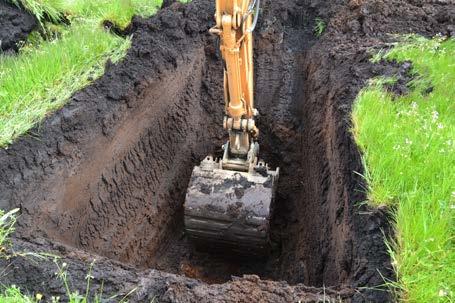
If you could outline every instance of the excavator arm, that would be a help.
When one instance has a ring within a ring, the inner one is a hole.
[[[270,246],[269,227],[279,168],[274,171],[270,170],[264,161],[258,160],[259,145],[256,141],[258,130],[255,124],[255,117],[258,111],[254,108],[253,71],[253,40],[252,33],[257,21],[260,0],[216,0],[215,26],[209,31],[219,36],[224,69],[225,116],[222,126],[228,131],[229,139],[223,146],[224,152],[221,162],[208,155],[199,166],[194,167],[187,191],[184,206],[184,220],[186,234],[197,246],[231,252],[242,255],[249,254],[265,254]]]
[[[223,126],[229,133],[229,142],[225,148],[226,152],[223,158],[223,167],[229,169],[249,171],[255,163],[258,149],[253,140],[259,135],[254,118],[258,111],[254,107],[253,39],[252,34],[257,21],[260,0],[216,0],[216,11],[215,15],[216,25],[210,29],[211,33],[219,35],[220,39],[220,48],[224,65],[225,116]]]
[[[242,1],[236,0],[232,1],[222,0],[216,0],[216,6],[217,10],[215,15],[216,25],[209,32],[219,35],[221,40],[220,48],[225,65],[224,77],[225,83],[224,82],[226,105],[226,114],[235,119],[240,119],[244,117],[251,118],[254,116],[253,111],[253,79],[252,26],[251,28],[252,19],[251,10],[248,10],[249,1],[244,0]]]

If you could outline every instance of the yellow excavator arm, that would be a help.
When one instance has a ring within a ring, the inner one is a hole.
[[[216,0],[216,11],[215,15],[216,25],[210,29],[211,33],[219,35],[220,39],[220,48],[224,64],[224,74],[225,116],[223,125],[225,129],[229,131],[229,146],[224,149],[228,152],[223,159],[223,166],[228,169],[244,170],[248,171],[256,159],[257,149],[254,145],[253,139],[257,137],[258,133],[254,118],[257,113],[254,104],[253,40],[252,33],[256,24],[260,0]],[[243,160],[243,164],[239,163]]]
[[[225,85],[226,111],[232,118],[237,119],[244,117],[253,118],[253,74],[252,33],[251,28],[252,16],[248,9],[249,1],[228,0],[216,0],[216,16],[215,14],[216,26],[209,31],[220,35],[221,41],[220,48],[225,65]]]
[[[256,141],[258,134],[254,119],[257,114],[253,100],[253,46],[252,33],[257,21],[260,0],[216,0],[216,25],[210,29],[211,33],[219,35],[224,71],[225,116],[223,125],[229,134],[229,140],[223,145],[224,153],[221,162],[208,155],[198,166],[194,167],[185,198],[184,211],[185,230],[188,236],[198,247],[231,252],[238,254],[267,254],[270,248],[270,220],[279,172],[278,168],[274,171],[270,170],[263,160],[258,160],[259,145]]]

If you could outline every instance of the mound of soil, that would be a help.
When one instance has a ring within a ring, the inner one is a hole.
[[[8,51],[18,51],[18,43],[25,40],[30,32],[34,30],[37,26],[37,22],[35,18],[26,12],[11,4],[3,0],[0,0],[0,50],[5,52]]]
[[[74,287],[84,290],[90,261],[96,258],[91,291],[122,296],[135,289],[129,296],[130,301],[141,302],[155,298],[160,302],[319,302],[327,298],[355,302],[387,302],[391,300],[389,293],[376,289],[386,279],[394,279],[383,237],[392,237],[386,210],[365,206],[365,185],[357,173],[362,171],[361,158],[350,132],[350,110],[357,94],[370,77],[394,74],[404,69],[401,65],[385,63],[374,65],[369,61],[370,53],[381,48],[387,48],[394,39],[389,33],[448,34],[453,26],[454,6],[441,1],[421,4],[400,0],[330,1],[288,0],[264,1],[260,21],[255,34],[256,100],[260,115],[259,119],[261,155],[273,168],[279,166],[281,171],[275,211],[272,220],[272,235],[276,248],[269,258],[262,260],[238,259],[195,250],[184,236],[182,206],[192,167],[209,153],[218,153],[226,137],[221,126],[223,111],[222,68],[215,38],[206,33],[213,24],[214,1],[196,0],[186,6],[176,2],[149,19],[134,18],[132,46],[124,60],[116,65],[108,64],[105,75],[90,86],[75,94],[66,106],[7,149],[0,150],[0,208],[20,207],[22,211],[13,240],[15,251],[27,250],[52,252],[65,258]],[[31,292],[38,291],[47,295],[65,295],[63,284],[54,276],[55,266],[51,260],[37,262],[18,256],[1,262],[6,269],[2,282],[21,286]],[[320,39],[312,33],[316,17],[326,20],[328,27]]]

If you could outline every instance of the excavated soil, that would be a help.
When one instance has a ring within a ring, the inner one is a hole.
[[[1,0],[0,1],[0,52],[6,52],[17,51],[20,45],[20,42],[25,40],[29,33],[36,28],[38,24],[35,18],[26,12],[13,5]]]
[[[343,1],[289,0],[264,1],[259,24],[255,34],[256,99],[259,112],[261,155],[272,167],[280,167],[281,172],[272,226],[273,254],[265,259],[243,259],[195,250],[183,232],[182,204],[192,168],[209,153],[217,154],[226,138],[221,126],[223,109],[222,68],[215,38],[206,33],[213,23],[214,1],[196,0],[186,6],[176,2],[149,19],[133,18],[133,44],[125,59],[116,65],[108,64],[105,75],[72,97],[69,103],[7,149],[0,150],[0,208],[22,208],[13,239],[14,251],[45,251],[61,255],[67,264],[73,287],[84,290],[89,263],[96,258],[91,291],[122,296],[135,289],[128,297],[130,301],[189,302],[319,302],[330,299],[351,302],[386,302],[391,300],[389,293],[377,287],[386,279],[394,279],[383,238],[392,236],[386,209],[373,209],[365,205],[364,184],[356,172],[362,172],[361,158],[350,132],[350,109],[359,90],[374,76],[399,74],[410,67],[384,62],[374,65],[368,60],[372,52],[389,47],[395,38],[390,33],[453,34],[455,6],[446,1],[360,0]],[[38,291],[48,296],[65,294],[62,282],[55,278],[55,264],[50,260],[37,262],[30,258],[16,257],[1,261],[1,283],[18,285],[30,292]],[[312,33],[316,17],[324,18],[328,25],[322,38]],[[406,91],[406,81],[396,91]]]

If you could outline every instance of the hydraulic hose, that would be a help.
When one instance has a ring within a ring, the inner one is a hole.
[[[242,26],[244,22],[248,17],[250,15],[254,12],[254,17],[253,22],[251,26],[246,32],[249,33],[253,32],[257,24],[259,14],[260,4],[260,0],[253,0],[249,5],[247,11],[242,20]]]
[[[256,10],[254,16],[254,18],[251,28],[247,31],[252,32],[253,32],[257,24],[258,19],[259,15],[260,4],[260,0],[255,0],[256,4]]]

